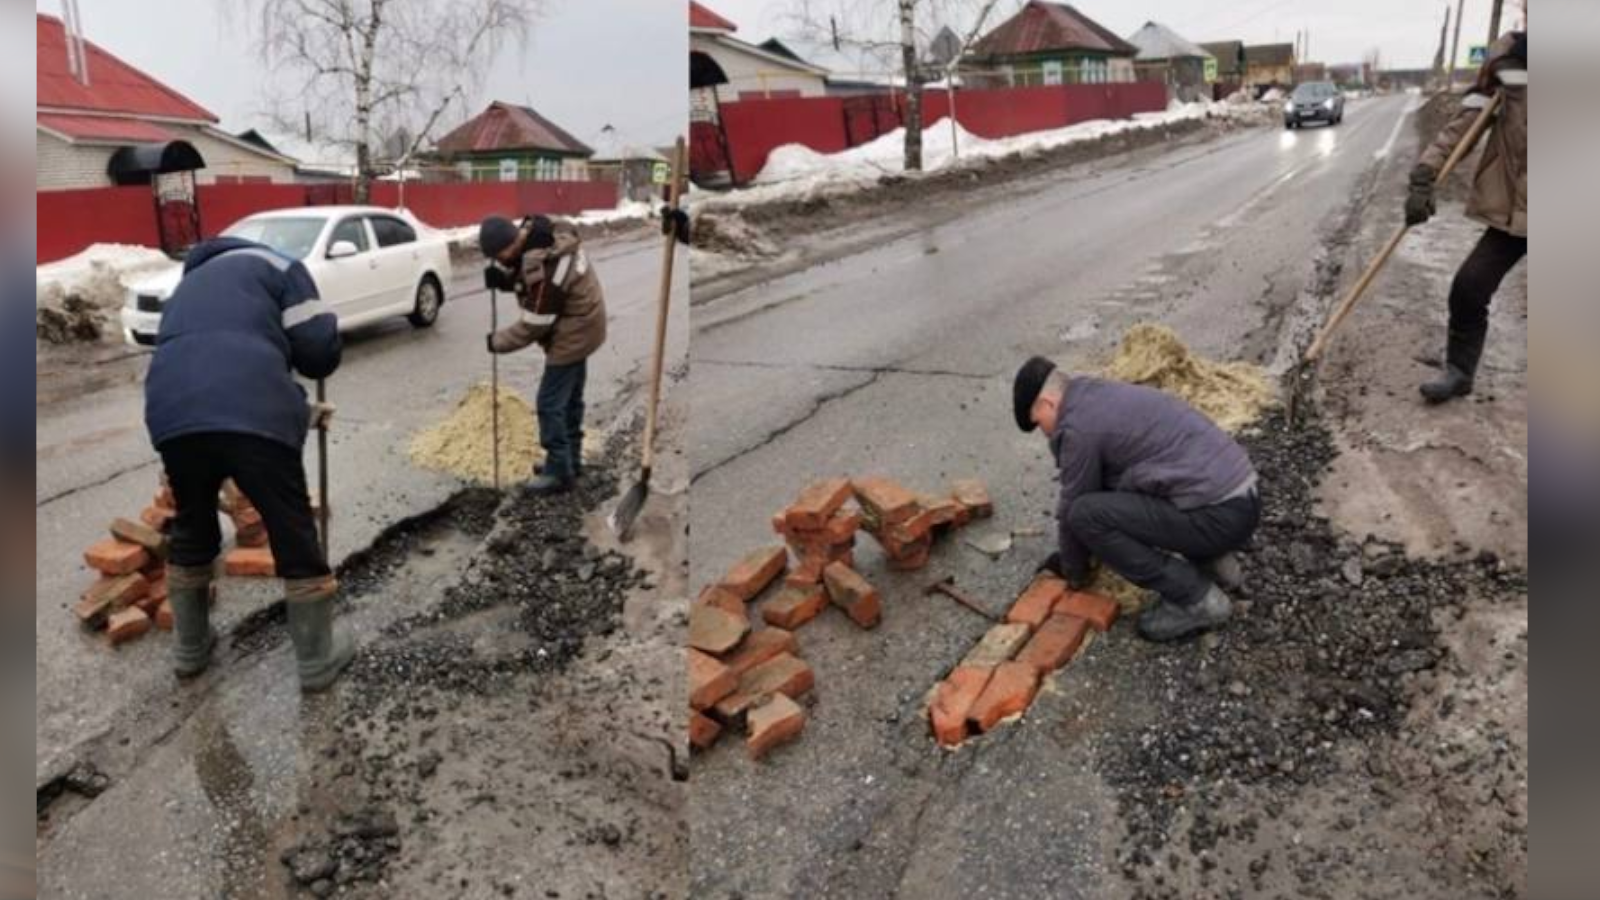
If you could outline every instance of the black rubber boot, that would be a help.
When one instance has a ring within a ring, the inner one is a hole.
[[[336,579],[328,577],[289,580],[286,584],[287,594],[285,601],[289,629],[297,658],[299,679],[303,693],[315,693],[328,689],[354,657],[354,642],[346,630],[333,626],[333,608],[337,587]]]
[[[1138,622],[1138,630],[1141,636],[1153,642],[1170,642],[1211,629],[1224,623],[1231,617],[1232,602],[1222,589],[1213,585],[1199,602],[1185,606],[1163,600],[1141,613]]]
[[[1470,335],[1452,330],[1449,336],[1445,368],[1440,378],[1423,384],[1419,390],[1428,404],[1439,404],[1457,397],[1469,395],[1473,391],[1475,377],[1485,342],[1485,335]]]
[[[182,566],[171,565],[168,570],[169,604],[173,612],[175,640],[173,655],[174,674],[181,680],[196,678],[208,668],[217,637],[209,622],[210,589],[213,573],[212,566]]]

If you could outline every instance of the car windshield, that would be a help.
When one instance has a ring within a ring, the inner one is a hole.
[[[256,218],[242,220],[226,230],[223,235],[258,242],[295,259],[304,259],[310,254],[327,220],[319,218]]]
[[[1332,95],[1333,91],[1329,85],[1321,83],[1308,83],[1297,86],[1292,95],[1295,100],[1308,101],[1323,99]]]

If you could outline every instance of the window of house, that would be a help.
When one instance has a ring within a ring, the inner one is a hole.
[[[1048,60],[1043,62],[1042,66],[1043,84],[1049,86],[1061,85],[1063,81],[1063,63],[1058,60]]]

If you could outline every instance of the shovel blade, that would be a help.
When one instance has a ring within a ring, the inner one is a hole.
[[[608,526],[619,539],[626,541],[631,535],[632,529],[649,495],[649,474],[647,471],[639,482],[631,487],[624,495],[616,508],[607,519]]]

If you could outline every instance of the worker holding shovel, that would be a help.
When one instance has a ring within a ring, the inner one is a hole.
[[[602,287],[573,224],[532,215],[519,226],[502,217],[486,218],[480,226],[480,249],[490,260],[485,279],[491,289],[514,291],[522,316],[509,326],[486,336],[490,354],[512,353],[537,342],[547,357],[536,400],[536,410],[545,460],[527,489],[540,494],[570,491],[582,469],[584,398],[588,358],[605,343],[607,318]]]
[[[1527,47],[1526,32],[1512,32],[1494,42],[1473,86],[1413,169],[1404,213],[1407,226],[1424,224],[1435,211],[1434,194],[1436,176],[1453,150],[1460,154],[1472,151],[1470,145],[1457,150],[1483,109],[1497,103],[1487,145],[1474,176],[1465,214],[1488,227],[1455,276],[1449,294],[1448,344],[1441,378],[1421,385],[1421,394],[1431,404],[1470,394],[1487,336],[1490,303],[1504,277],[1527,253]]]
[[[1161,599],[1139,616],[1138,631],[1150,641],[1172,641],[1219,625],[1230,619],[1232,603],[1225,591],[1238,585],[1241,575],[1234,553],[1247,543],[1259,523],[1261,509],[1255,469],[1245,450],[1216,424],[1178,397],[1145,386],[1082,376],[1069,377],[1048,360],[1034,356],[1018,370],[1014,383],[1014,417],[1021,431],[1043,430],[1055,455],[1060,483],[1057,513],[1060,549],[1041,566],[1065,578],[1074,589],[1088,586],[1091,558],[1096,558],[1135,585],[1156,592]]]
[[[145,420],[152,442],[159,452],[176,502],[169,556],[169,599],[175,619],[175,672],[181,679],[197,676],[207,668],[216,637],[209,623],[209,592],[221,538],[217,512],[219,490],[230,477],[259,510],[267,530],[277,574],[285,580],[287,617],[303,692],[328,688],[354,656],[353,640],[333,624],[336,583],[320,541],[308,490],[302,451],[311,425],[325,429],[332,407],[310,404],[294,373],[319,380],[332,374],[341,362],[342,346],[334,313],[318,297],[316,286],[301,263],[260,244],[235,238],[220,238],[200,243],[186,255],[183,279],[165,306],[145,389]]]

